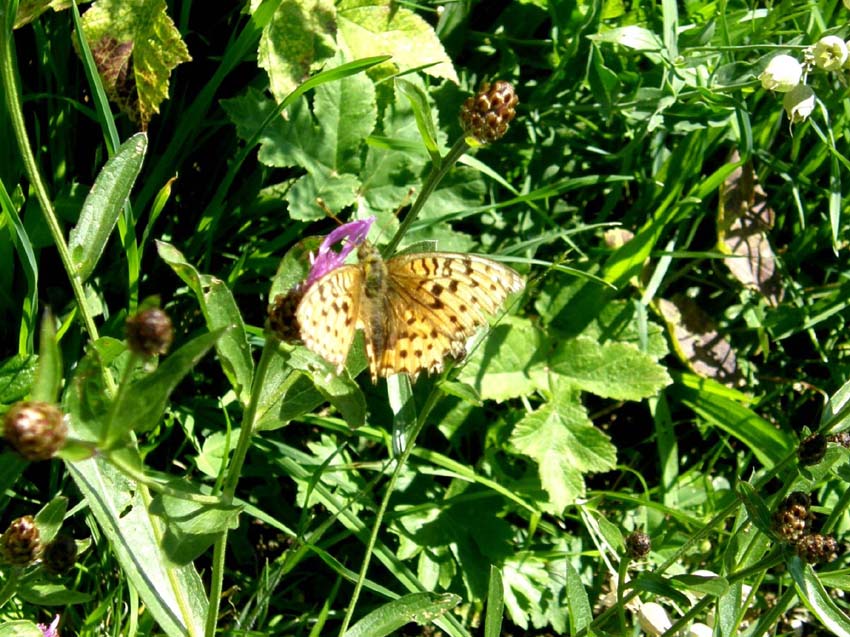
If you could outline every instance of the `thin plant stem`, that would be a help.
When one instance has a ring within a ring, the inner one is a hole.
[[[267,337],[260,359],[254,374],[251,396],[243,419],[238,442],[223,485],[222,503],[226,506],[232,503],[253,433],[253,428],[261,393],[270,362],[277,351],[276,342],[273,337]],[[214,637],[216,630],[225,569],[225,557],[227,545],[228,533],[225,529],[215,541],[211,573],[208,611],[205,623],[205,637]]]
[[[69,278],[80,316],[91,340],[96,340],[98,336],[97,328],[87,306],[82,281],[77,273],[56,214],[27,136],[17,78],[12,33],[7,27],[10,21],[6,13],[7,3],[3,2],[0,11],[0,79],[12,128],[18,145],[26,172],[61,260]],[[108,388],[114,392],[114,382],[107,374]]]
[[[434,191],[443,178],[451,168],[470,147],[466,142],[465,138],[461,137],[455,143],[444,158],[434,165],[420,192],[400,226],[398,230],[388,244],[381,250],[385,258],[391,256],[404,236],[423,208],[425,203]]]

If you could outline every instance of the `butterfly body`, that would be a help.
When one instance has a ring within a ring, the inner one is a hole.
[[[458,253],[432,252],[397,255],[385,261],[371,244],[363,243],[358,249],[358,263],[343,265],[327,273],[306,290],[296,311],[301,337],[306,346],[324,358],[341,372],[357,329],[363,329],[372,380],[403,372],[415,377],[423,370],[433,373],[442,370],[446,358],[460,359],[466,354],[465,343],[486,320],[486,316],[495,312],[501,307],[509,294],[521,290],[525,283],[513,269],[483,257]]]

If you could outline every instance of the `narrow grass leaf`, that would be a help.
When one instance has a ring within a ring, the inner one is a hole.
[[[789,572],[792,576],[797,593],[802,602],[835,637],[850,637],[850,619],[838,606],[826,590],[811,566],[804,564],[798,557],[794,557],[787,562]]]
[[[459,604],[461,600],[460,596],[450,593],[439,594],[427,592],[409,594],[383,605],[371,612],[344,633],[344,637],[383,637],[392,633],[408,623],[413,622],[422,625],[427,625],[448,612]]]
[[[77,225],[70,231],[69,244],[72,260],[79,276],[84,281],[91,275],[118,220],[121,210],[128,198],[131,190],[140,171],[147,147],[147,135],[139,132],[122,144],[100,172],[85,201]]]
[[[2,180],[0,180],[0,207],[9,221],[8,228],[17,253],[22,270],[27,282],[27,293],[23,301],[23,313],[19,339],[19,354],[24,355],[31,354],[33,350],[33,336],[35,331],[36,315],[38,308],[38,263],[27,231],[21,219],[16,206],[7,192]]]
[[[125,574],[160,627],[170,637],[198,637],[202,635],[207,606],[203,583],[192,565],[177,567],[170,565],[161,548],[161,541],[165,532],[164,525],[148,512],[146,505],[146,492],[100,455],[90,459],[66,465],[109,543]]]
[[[387,378],[387,388],[389,405],[393,413],[392,443],[393,455],[397,458],[402,454],[408,443],[408,434],[415,428],[417,417],[416,407],[414,399],[409,374],[402,373],[393,375]]]
[[[496,566],[491,564],[488,591],[484,629],[484,637],[500,637],[502,623],[504,612],[504,589],[500,570]]]

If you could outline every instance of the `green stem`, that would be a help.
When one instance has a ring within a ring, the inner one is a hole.
[[[439,390],[434,389],[429,396],[410,434],[408,443],[400,456],[392,473],[375,519],[357,581],[355,586],[339,632],[340,637],[346,632],[353,616],[354,611],[366,577],[372,554],[378,538],[378,534],[388,507],[389,501],[394,491],[394,487],[407,461],[415,446],[416,439],[421,431],[430,412],[441,394]]]
[[[7,3],[3,1],[0,10],[0,81],[5,97],[10,120],[27,174],[62,262],[69,277],[80,315],[91,340],[98,339],[98,331],[86,304],[83,283],[77,273],[61,228],[27,136],[17,78],[10,19],[7,15]]]
[[[417,198],[395,234],[388,244],[382,250],[384,258],[391,256],[404,236],[423,208],[425,203],[437,187],[445,175],[469,148],[464,137],[460,137],[455,143],[444,158],[438,163],[434,165]]]
[[[252,383],[252,393],[243,419],[238,442],[223,485],[222,502],[225,506],[232,503],[251,441],[257,410],[266,373],[273,356],[277,353],[276,340],[267,337]],[[225,567],[225,557],[228,534],[225,529],[215,543],[212,564],[208,611],[205,624],[205,637],[214,637],[216,631]]]

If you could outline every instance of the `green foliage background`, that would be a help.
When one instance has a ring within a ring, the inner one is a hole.
[[[315,0],[256,0],[213,10],[203,3],[97,0],[77,12],[61,2],[3,2],[0,287],[3,405],[31,396],[61,402],[74,439],[58,461],[28,465],[8,449],[2,453],[3,522],[35,512],[45,539],[65,528],[85,549],[71,574],[49,577],[40,566],[2,570],[3,631],[30,630],[59,611],[64,635],[319,635],[449,634],[637,634],[641,602],[660,602],[679,627],[713,621],[715,635],[785,631],[793,613],[836,634],[850,634],[844,603],[827,592],[848,588],[840,562],[812,569],[771,528],[771,511],[793,490],[812,494],[820,532],[842,538],[847,526],[846,449],[834,444],[814,467],[797,463],[795,443],[810,432],[835,433],[846,428],[847,71],[806,75],[820,102],[809,120],[790,126],[779,95],[761,89],[757,76],[779,51],[805,62],[808,48],[827,32],[846,38],[847,8],[838,2],[620,4],[548,1],[425,4]],[[526,289],[478,340],[465,362],[436,377],[369,383],[360,343],[339,378],[302,346],[279,343],[266,332],[267,306],[305,276],[308,252],[335,226],[322,206],[344,220],[377,216],[372,240],[389,241],[411,203],[424,191],[428,198],[400,245],[486,254],[509,263],[527,278]],[[482,81],[511,81],[521,101],[506,137],[454,160],[460,106]],[[125,319],[156,294],[175,323],[175,344],[157,364],[132,357],[122,340]],[[649,533],[654,550],[639,563],[625,558],[623,537],[635,529]]]

